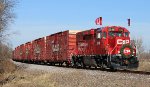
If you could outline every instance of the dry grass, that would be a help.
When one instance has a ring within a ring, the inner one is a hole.
[[[9,75],[14,76],[15,76],[15,79],[11,81],[7,82],[7,84],[4,84],[3,87],[88,87],[86,86],[90,87],[94,87],[92,86],[96,87],[95,85],[101,84],[98,82],[100,81],[96,81],[94,76],[92,79],[92,76],[89,80],[89,78],[90,77],[86,76],[86,74],[79,72],[73,72],[66,74],[68,73],[52,73],[36,72],[30,72],[22,70],[20,72],[20,70],[18,71],[13,74],[9,74]],[[6,75],[8,76],[8,74]]]
[[[7,59],[8,60],[0,60],[0,85],[1,85],[7,82],[8,81],[13,80],[14,77],[9,74],[13,73],[16,69],[16,65],[11,62],[11,61]]]
[[[66,73],[47,73],[41,72],[37,71],[39,72],[34,71],[36,72],[31,72],[22,70],[18,70],[18,71],[12,74],[8,74],[5,76],[15,76],[15,79],[13,81],[9,81],[8,83],[3,85],[3,87],[68,87],[72,86],[73,87],[78,87],[76,86],[84,87],[81,85],[86,85],[84,84],[88,82],[84,82],[86,81],[86,75],[82,73],[73,72],[68,74]]]
[[[7,81],[7,84],[3,84],[3,87],[55,87],[53,82],[52,84],[48,79],[50,76],[50,75],[45,73],[39,72],[32,72],[24,71],[23,69],[19,69],[21,70],[18,70],[13,73],[8,73],[4,76],[6,77],[10,77],[10,76],[14,77],[13,80],[9,81]]]
[[[8,60],[0,60],[0,73],[8,73],[14,71],[16,69],[16,65],[11,62],[11,61],[7,59]]]
[[[150,61],[142,60],[140,60],[139,65],[139,66],[138,70],[141,71],[146,71],[150,72]]]

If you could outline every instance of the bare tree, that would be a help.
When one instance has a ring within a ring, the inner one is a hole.
[[[141,37],[139,38],[133,39],[135,43],[137,51],[137,54],[139,57],[140,58],[142,54],[143,54],[145,50],[143,45],[143,41]]]
[[[9,24],[12,22],[13,22],[13,21],[15,17],[14,12],[13,14],[13,9],[16,3],[16,1],[14,0],[0,0],[0,43],[7,34],[6,32],[7,32]]]
[[[11,34],[7,33],[7,31],[9,28],[8,27],[13,21],[15,17],[14,13],[13,9],[14,11],[14,7],[16,3],[16,0],[0,0],[0,59],[6,58],[9,54],[9,57],[11,53],[10,50],[11,52],[11,47],[10,47],[6,44],[4,44],[4,40],[7,39],[5,37]]]

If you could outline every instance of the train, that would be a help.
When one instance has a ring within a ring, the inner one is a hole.
[[[89,67],[102,68],[102,69],[106,68],[113,69],[134,69],[138,68],[139,64],[139,63],[136,52],[136,46],[134,42],[135,41],[130,40],[130,33],[125,27],[117,26],[104,26],[106,27],[94,28],[86,30],[69,30],[58,32],[54,34],[49,35],[45,37],[39,38],[30,42],[28,42],[17,47],[13,50],[13,55],[12,59],[15,61],[25,62],[32,63],[41,63],[53,65],[63,65],[75,67],[84,67],[82,68]]]

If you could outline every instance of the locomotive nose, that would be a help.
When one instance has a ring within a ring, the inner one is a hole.
[[[133,50],[132,46],[128,44],[124,44],[124,46],[123,44],[120,50],[120,54],[121,54],[123,58],[130,58],[133,54]]]
[[[120,37],[116,37],[113,39],[111,39],[112,44],[111,42],[112,45],[110,46],[112,47],[111,50],[111,54],[118,55],[122,56],[120,55],[121,53],[122,51],[122,54],[128,55],[131,54],[132,50],[131,51],[131,47],[127,46],[124,48],[122,47],[126,44],[130,44],[130,39],[128,38]],[[114,43],[113,44],[113,42],[114,42]],[[109,44],[110,44],[110,43],[109,42]]]
[[[128,44],[130,43],[130,40],[128,39],[120,38],[116,38],[116,43],[117,45]]]

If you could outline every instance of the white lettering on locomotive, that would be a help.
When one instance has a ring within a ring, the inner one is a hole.
[[[88,45],[88,43],[79,43],[78,48],[78,50],[83,51],[85,50]]]
[[[130,53],[130,50],[124,50],[125,55],[126,54]]]
[[[100,42],[97,42],[97,45],[100,45]]]
[[[117,44],[128,44],[129,42],[129,40],[125,40],[119,39],[117,40]]]

